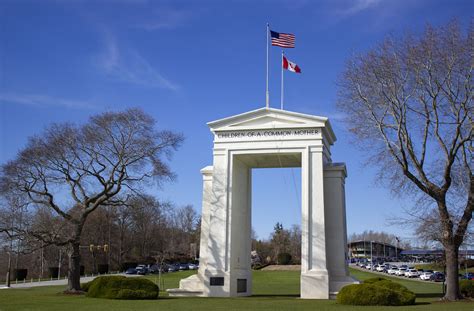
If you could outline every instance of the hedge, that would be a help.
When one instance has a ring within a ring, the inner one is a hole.
[[[469,298],[474,298],[474,280],[462,280],[459,282],[460,290],[461,293],[464,297]]]
[[[279,253],[277,257],[277,264],[282,265],[286,265],[290,264],[292,258],[291,254],[287,253]]]
[[[96,298],[121,299],[158,299],[159,289],[157,285],[147,279],[136,277],[128,278],[124,276],[101,276],[88,283],[82,285],[83,290],[87,292],[85,296]]]
[[[338,294],[336,299],[338,303],[348,305],[382,305],[391,306],[412,305],[415,303],[416,295],[405,287],[397,283],[381,278],[374,278],[366,280],[363,284],[354,284],[343,287]]]

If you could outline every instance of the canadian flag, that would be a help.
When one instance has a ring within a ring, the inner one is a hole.
[[[283,57],[283,64],[282,64],[284,69],[297,73],[301,73],[301,70],[298,65],[290,61],[284,56]]]

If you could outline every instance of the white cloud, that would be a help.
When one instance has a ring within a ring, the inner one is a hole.
[[[99,106],[89,101],[69,99],[54,97],[46,95],[40,94],[24,94],[4,93],[0,93],[0,103],[24,105],[42,107],[59,107],[77,109],[93,109]]]
[[[120,81],[127,82],[148,87],[154,87],[163,88],[171,90],[179,90],[179,86],[167,79],[154,68],[138,51],[131,49],[121,50],[114,36],[109,33],[106,33],[105,40],[105,47],[104,52],[100,55],[98,64],[101,69],[109,76]]]
[[[168,8],[158,8],[155,13],[153,19],[145,22],[142,22],[136,25],[136,28],[139,28],[151,31],[155,30],[168,29],[174,29],[181,26],[185,24],[194,16],[196,12],[187,11]]]
[[[381,1],[382,0],[354,0],[356,1],[351,1],[351,5],[349,5],[345,8],[341,10],[338,11],[339,14],[345,16],[349,16],[357,14],[363,11],[374,7],[378,5]]]

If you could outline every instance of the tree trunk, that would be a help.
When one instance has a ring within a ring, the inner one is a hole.
[[[445,296],[442,298],[445,300],[452,301],[460,299],[461,297],[459,289],[459,285],[458,274],[459,270],[458,263],[458,248],[454,245],[446,245],[445,248],[446,273],[446,280],[447,286]]]
[[[81,291],[80,280],[80,262],[81,258],[80,253],[80,244],[79,240],[71,243],[70,245],[71,249],[69,257],[68,283],[67,292],[74,292]]]

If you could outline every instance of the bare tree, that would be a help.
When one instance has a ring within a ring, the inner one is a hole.
[[[408,35],[400,39],[389,38],[368,53],[353,57],[348,63],[340,82],[340,99],[337,106],[347,115],[347,123],[351,131],[370,155],[371,164],[379,166],[381,180],[385,180],[395,191],[404,196],[410,194],[423,196],[431,202],[428,208],[433,208],[441,230],[441,242],[444,247],[447,266],[447,289],[444,300],[455,300],[460,298],[458,279],[458,251],[472,217],[474,206],[474,185],[472,172],[473,110],[473,91],[472,76],[474,48],[473,24],[465,33],[455,21],[439,28],[427,27],[423,35],[418,37]]]
[[[30,203],[48,208],[60,218],[65,226],[60,235],[51,235],[49,228],[38,229],[33,226],[20,231],[40,239],[46,243],[67,246],[69,258],[68,291],[80,291],[80,244],[82,231],[87,217],[99,207],[120,205],[130,195],[139,191],[144,182],[154,180],[158,182],[174,177],[163,159],[163,155],[169,155],[172,150],[177,148],[182,140],[181,136],[168,131],[155,131],[155,123],[152,118],[139,109],[130,109],[123,112],[109,112],[94,116],[85,124],[80,126],[69,124],[53,124],[40,136],[32,137],[25,148],[18,153],[17,158],[1,166],[0,181],[1,192],[15,193],[26,196]]]

